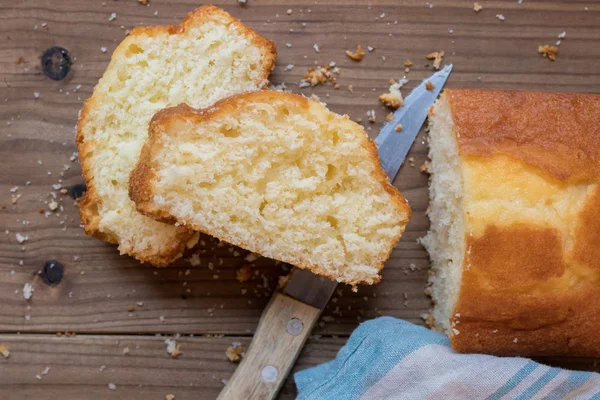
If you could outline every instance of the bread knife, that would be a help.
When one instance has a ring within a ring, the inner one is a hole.
[[[292,270],[291,276],[283,289],[275,291],[261,317],[252,341],[240,364],[217,398],[221,400],[257,399],[273,399],[278,393],[301,351],[315,324],[337,286],[337,282],[297,267]],[[381,164],[388,177],[393,181],[423,124],[431,107],[440,93],[452,69],[452,65],[448,65],[418,85],[404,101],[404,105],[393,114],[393,119],[383,127],[375,140]],[[398,124],[402,126],[401,132],[395,131]]]

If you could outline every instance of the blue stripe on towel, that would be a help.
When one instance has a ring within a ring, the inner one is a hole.
[[[498,400],[515,388],[523,379],[531,374],[539,365],[539,364],[533,361],[530,361],[507,381],[505,385],[500,388],[492,395],[487,400]]]
[[[531,399],[541,390],[553,379],[562,371],[556,368],[552,368],[543,375],[534,383],[528,388],[519,396],[514,399],[516,400],[524,400]]]
[[[303,371],[296,373],[295,378],[299,393],[298,400],[309,398],[324,398],[340,400],[357,398],[387,374],[398,362],[409,354],[425,345],[434,344],[449,346],[449,341],[447,337],[425,328],[413,325],[404,321],[389,317],[382,317],[362,323],[353,333],[348,342],[340,351],[335,360],[310,369],[310,376]],[[402,346],[389,346],[389,339],[403,341]],[[344,377],[344,385],[339,385],[340,376]],[[320,376],[318,380],[310,379],[316,376]]]
[[[552,391],[548,395],[545,400],[561,400],[568,394],[578,389],[590,379],[590,374],[585,372],[570,372],[569,377]]]

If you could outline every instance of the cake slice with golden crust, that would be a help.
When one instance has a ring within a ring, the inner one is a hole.
[[[198,110],[183,105],[158,112],[151,122],[149,138],[130,180],[130,196],[140,212],[156,219],[206,233],[256,253],[292,264],[349,284],[374,283],[380,279],[379,272],[405,228],[410,215],[408,203],[391,184],[380,166],[376,148],[361,126],[342,116],[332,113],[322,104],[294,94],[270,91],[262,91],[232,96],[206,109]]]
[[[203,6],[190,13],[178,26],[138,27],[117,47],[105,72],[81,112],[77,129],[77,142],[82,169],[88,188],[86,195],[80,203],[81,220],[87,234],[118,244],[120,252],[159,266],[164,266],[180,256],[185,248],[197,241],[197,235],[187,229],[157,222],[136,212],[135,207],[128,197],[128,179],[148,134],[148,124],[155,112],[163,108],[183,103],[198,107],[204,107],[232,94],[258,89],[265,85],[275,62],[276,51],[273,43],[259,35],[224,11],[214,6]]]

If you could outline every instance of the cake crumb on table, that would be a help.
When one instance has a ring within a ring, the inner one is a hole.
[[[174,359],[181,355],[182,353],[180,349],[180,346],[175,340],[167,338],[164,343],[167,345],[166,348],[167,353]]]
[[[391,80],[390,81],[389,93],[385,93],[379,96],[379,100],[385,105],[390,108],[396,109],[404,105],[404,101],[400,89],[408,80],[403,79],[398,82]]]
[[[320,84],[324,84],[327,82],[331,82],[334,86],[337,83],[334,74],[339,74],[340,69],[331,63],[324,67],[319,66],[315,67],[310,67],[307,71],[304,76],[304,81],[303,79],[298,86],[303,87],[315,86]]]
[[[549,45],[545,44],[547,45],[542,45],[538,46],[538,53],[540,53],[543,57],[547,57],[550,61],[555,61],[558,51],[558,47],[556,46]]]
[[[445,53],[443,50],[439,50],[441,51],[429,53],[426,58],[430,60],[434,60],[433,62],[433,66],[436,70],[440,70],[441,63]]]
[[[175,395],[171,394],[167,394],[165,397],[165,400],[175,400]]]
[[[31,284],[29,283],[25,283],[23,290],[23,297],[27,300],[31,299],[32,295],[33,295],[34,290]]]
[[[247,281],[251,279],[252,275],[252,269],[250,265],[245,265],[236,271],[236,279],[240,282],[242,283]]]
[[[226,355],[230,362],[238,362],[242,358],[243,348],[240,342],[233,342],[231,346],[226,350]]]
[[[397,132],[401,132],[403,129],[403,128],[402,124],[397,124],[395,128],[396,133]]]
[[[480,3],[476,2],[473,5],[473,9],[476,13],[480,12],[483,8],[483,7]]]
[[[429,91],[433,91],[431,90],[435,89],[435,86],[431,81],[427,81],[425,85],[425,88]]]
[[[0,354],[5,358],[9,358],[10,354],[10,352],[6,345],[4,344],[0,344]]]
[[[346,50],[346,55],[352,59],[353,60],[357,61],[361,61],[364,57],[364,50],[359,44],[357,47],[356,51]]]

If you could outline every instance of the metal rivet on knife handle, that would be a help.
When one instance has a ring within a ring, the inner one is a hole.
[[[277,369],[273,366],[267,365],[262,369],[261,374],[263,380],[268,383],[274,382],[277,379],[278,373]]]
[[[287,326],[287,333],[293,336],[295,336],[299,335],[302,331],[304,327],[303,323],[298,319],[297,318],[293,318],[288,321]]]

